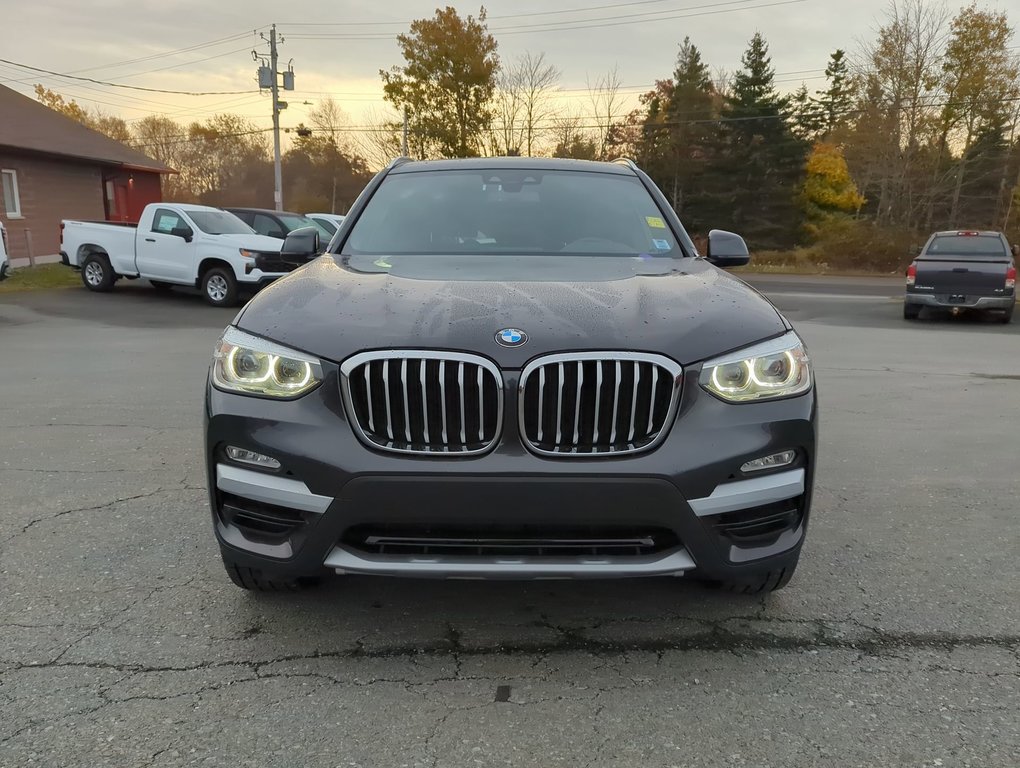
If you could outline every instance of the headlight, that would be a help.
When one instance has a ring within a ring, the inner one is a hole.
[[[233,392],[277,398],[294,398],[309,392],[321,383],[323,376],[320,361],[315,358],[243,332],[232,326],[227,328],[216,347],[213,363],[213,381],[216,387]]]
[[[802,342],[794,332],[781,337],[706,362],[699,381],[703,388],[725,401],[738,403],[795,396],[807,392],[813,386],[809,358]]]

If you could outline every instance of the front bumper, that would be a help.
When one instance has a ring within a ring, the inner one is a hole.
[[[952,301],[952,294],[929,294],[907,293],[905,297],[905,304],[948,309],[956,308],[990,310],[1007,310],[1015,304],[1016,300],[1014,294],[999,296],[976,296],[962,295],[962,300]]]
[[[411,456],[371,451],[356,438],[343,411],[335,367],[324,365],[326,380],[317,390],[295,401],[279,402],[230,394],[208,387],[206,432],[210,498],[216,535],[226,556],[241,565],[290,576],[313,575],[325,569],[343,573],[452,578],[590,578],[695,574],[710,579],[730,579],[787,565],[799,555],[810,512],[816,433],[815,393],[771,403],[727,405],[697,387],[698,370],[688,369],[677,419],[664,443],[650,453],[599,459],[549,459],[528,453],[515,429],[516,398],[507,397],[504,434],[493,451],[480,457]],[[274,457],[283,464],[278,474],[230,463],[223,452],[228,444]],[[798,454],[794,465],[766,473],[743,475],[739,467],[751,459],[792,449]],[[581,537],[593,547],[565,552],[552,543],[509,552],[484,546],[493,539],[520,541],[528,535],[543,544]],[[445,541],[444,547],[394,550],[367,545],[373,540]],[[655,542],[631,552],[603,551],[597,543],[611,537]],[[248,524],[260,515],[280,513],[287,519],[272,536]],[[478,540],[478,549],[443,549],[451,540],[463,541],[466,535]],[[506,392],[516,392],[516,372],[504,372]]]

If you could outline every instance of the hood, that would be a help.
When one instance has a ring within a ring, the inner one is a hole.
[[[237,247],[255,251],[273,253],[279,253],[282,247],[284,241],[280,239],[253,233],[251,234],[225,234],[214,236],[217,240],[235,243]]]
[[[702,260],[653,257],[424,256],[375,258],[325,255],[262,290],[248,305],[236,323],[243,330],[336,362],[362,350],[397,348],[445,349],[481,353],[505,368],[519,368],[538,355],[560,351],[627,350],[663,353],[686,365],[783,333],[788,328],[776,309],[752,288]],[[503,328],[523,329],[530,338],[518,348],[497,346],[494,335]]]

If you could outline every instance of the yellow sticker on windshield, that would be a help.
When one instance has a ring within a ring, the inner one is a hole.
[[[666,227],[665,223],[662,218],[649,216],[645,218],[649,227],[654,228],[665,229]]]

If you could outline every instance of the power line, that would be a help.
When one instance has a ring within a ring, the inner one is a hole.
[[[251,94],[255,90],[237,91],[220,91],[196,92],[149,88],[118,83],[113,83],[85,77],[76,76],[35,67],[1,58],[1,62],[23,69],[31,71],[73,80],[94,83],[100,85],[147,92],[177,95],[198,96]]]
[[[75,70],[72,70],[70,74],[77,74],[104,69],[108,69],[177,55],[241,39],[255,33],[269,25],[263,25],[252,30],[222,38],[182,48],[123,61]]]
[[[672,0],[638,0],[633,2],[624,2],[551,11],[540,11],[488,16],[487,20],[500,20],[554,15],[581,14],[608,9],[643,6],[668,2]],[[400,21],[398,22],[298,22],[280,23],[279,26],[300,27],[328,27],[373,26],[377,27],[388,26],[408,27],[412,21]],[[728,0],[723,2],[684,8],[669,9],[651,13],[666,13],[674,11],[694,9],[755,2],[755,0]]]
[[[556,32],[613,27],[722,14],[804,3],[810,0],[781,0],[752,6],[742,5],[738,8],[726,8],[714,10],[638,19],[633,17],[644,14],[631,14],[623,16],[605,17],[616,21],[601,21],[597,19],[577,20],[561,22],[548,22],[531,25],[513,25],[506,27],[492,27],[488,31],[494,34],[508,35],[547,32]],[[305,34],[290,34],[290,39],[317,40],[390,40],[394,35],[386,33],[361,33],[347,34],[339,33]],[[658,14],[700,8],[717,8],[722,4],[691,6],[685,9],[672,9],[653,13]],[[749,2],[753,0],[735,0],[739,2]]]

